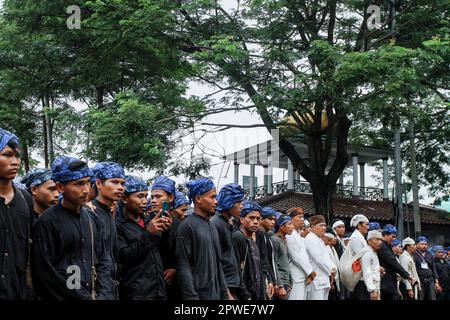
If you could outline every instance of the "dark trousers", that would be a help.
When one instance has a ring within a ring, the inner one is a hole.
[[[435,283],[433,278],[422,278],[420,279],[421,283],[421,289],[420,300],[436,300]]]
[[[354,290],[350,295],[350,299],[353,300],[370,300],[370,296],[368,292],[367,288],[364,283],[364,281],[359,281]]]

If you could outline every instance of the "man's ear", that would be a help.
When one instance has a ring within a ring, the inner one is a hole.
[[[127,204],[128,202],[128,197],[124,194],[123,194],[121,199],[122,199],[123,204]]]
[[[172,194],[171,193],[168,197],[168,202],[172,204],[173,204],[174,200],[174,195]]]
[[[59,193],[62,194],[64,193],[64,185],[60,182],[56,182],[56,188]]]
[[[100,188],[98,188],[102,186],[102,181],[99,179],[95,179],[95,184],[97,188],[97,190],[100,190]]]
[[[36,196],[37,192],[37,187],[35,186],[30,188],[30,192],[33,197]]]

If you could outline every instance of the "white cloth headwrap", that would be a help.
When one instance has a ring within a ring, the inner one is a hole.
[[[370,240],[372,238],[382,238],[382,233],[377,230],[372,230],[370,231],[369,231],[367,236],[367,240]]]
[[[414,245],[415,243],[415,242],[412,238],[408,237],[406,238],[402,241],[402,246],[404,247],[406,245]]]
[[[332,229],[334,229],[339,226],[344,225],[345,227],[345,223],[341,220],[337,220],[339,221],[334,222],[333,226],[332,224]]]
[[[366,216],[365,216],[361,214],[354,215],[350,222],[350,226],[352,227],[356,227],[358,224],[359,223],[363,222],[364,223],[369,223],[369,221]]]

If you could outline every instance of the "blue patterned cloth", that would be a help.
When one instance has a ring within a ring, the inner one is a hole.
[[[243,206],[243,208],[240,214],[241,218],[245,216],[253,211],[257,211],[261,213],[262,213],[263,208],[257,204],[253,202],[248,201],[244,201]]]
[[[25,185],[28,189],[32,187],[38,186],[50,180],[52,180],[52,172],[50,169],[42,168],[35,168],[37,169],[30,170],[24,177],[20,182]]]
[[[397,229],[394,225],[390,224],[386,224],[388,225],[385,225],[382,231],[386,232],[390,234],[397,234]]]
[[[401,241],[398,239],[394,239],[391,243],[391,247],[401,246]]]
[[[123,168],[119,164],[112,162],[101,162],[95,165],[96,166],[92,169],[95,178],[102,180],[117,178],[125,179],[125,173]]]
[[[218,205],[217,209],[219,212],[226,211],[232,208],[235,204],[244,201],[244,191],[241,186],[237,184],[232,183],[226,185],[222,187],[217,197]]]
[[[17,136],[10,132],[1,128],[0,129],[0,151],[2,151],[7,145],[11,140],[17,144],[19,144],[19,140]]]
[[[267,218],[272,217],[272,216],[276,218],[280,215],[277,211],[270,207],[263,207],[262,210],[262,218]]]
[[[189,201],[186,197],[184,193],[180,192],[176,192],[175,195],[174,206],[173,208],[175,209],[185,204],[189,205]]]
[[[420,236],[417,240],[418,244],[419,242],[423,242],[428,243],[428,238],[425,236]]]
[[[381,230],[381,227],[379,223],[377,222],[370,222],[369,225],[369,231],[376,230]]]
[[[437,245],[433,247],[433,252],[436,253],[438,251],[443,251],[444,253],[444,249],[443,246],[439,245]]]
[[[204,194],[213,189],[215,189],[215,186],[212,180],[209,178],[204,177],[199,179],[190,181],[186,183],[186,185],[189,190],[189,203],[192,203],[195,196]]]
[[[151,191],[152,190],[162,190],[168,193],[168,194],[175,195],[176,190],[175,187],[175,181],[172,180],[164,176],[158,176],[153,183]]]
[[[53,175],[52,176],[52,180],[63,183],[78,180],[87,177],[92,177],[93,173],[86,163],[77,158],[64,156],[60,156],[53,161],[52,168]]]
[[[277,232],[281,226],[291,221],[292,220],[290,216],[286,215],[280,215],[280,216],[277,220],[274,227],[275,232]]]
[[[148,186],[144,180],[138,177],[134,176],[127,176],[125,180],[125,194],[128,194],[137,192],[148,191]]]

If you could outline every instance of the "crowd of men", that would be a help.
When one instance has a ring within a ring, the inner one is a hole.
[[[13,184],[20,167],[20,149],[18,137],[0,128],[0,300],[171,300],[190,299],[213,300],[430,300],[450,298],[450,262],[447,251],[441,246],[434,246],[429,251],[427,237],[398,239],[396,227],[387,223],[383,228],[360,213],[350,220],[351,237],[343,220],[333,220],[328,226],[323,215],[312,215],[306,220],[302,207],[294,207],[282,212],[245,200],[243,188],[236,184],[227,184],[218,191],[210,177],[187,182],[188,197],[176,190],[176,182],[164,176],[158,176],[150,187],[140,177],[126,176],[122,166],[112,162],[102,162],[91,168],[80,159],[64,156],[55,159],[50,169],[36,169],[28,172],[21,182],[27,189],[18,188]],[[191,203],[194,209],[187,215]]]

